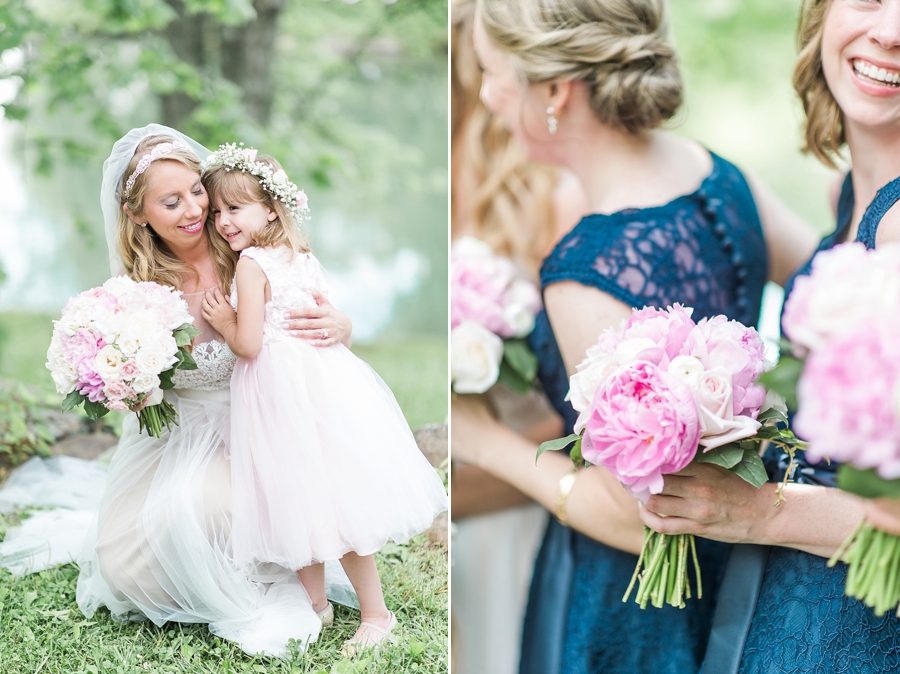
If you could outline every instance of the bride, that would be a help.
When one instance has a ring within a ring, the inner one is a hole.
[[[201,335],[194,340],[193,355],[199,369],[176,373],[175,388],[165,394],[179,413],[179,425],[159,439],[139,433],[136,414],[126,418],[101,504],[85,545],[77,589],[78,606],[88,618],[105,605],[117,619],[149,619],[158,625],[168,621],[208,623],[211,633],[238,643],[248,654],[284,655],[289,638],[305,643],[316,639],[322,623],[295,573],[275,567],[252,579],[235,570],[230,561],[231,484],[228,458],[229,384],[235,358],[222,339],[201,317],[200,306],[204,291],[215,286],[229,293],[224,281],[231,278],[237,261],[227,244],[206,226],[209,202],[200,180],[200,162],[210,151],[173,129],[155,124],[132,130],[116,143],[104,166],[101,196],[112,274],[126,274],[136,280],[163,283],[182,290]],[[292,334],[321,346],[351,342],[350,318],[319,297],[319,307],[290,315]]]

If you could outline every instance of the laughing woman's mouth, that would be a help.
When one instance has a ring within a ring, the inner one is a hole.
[[[195,233],[201,230],[202,224],[202,220],[198,220],[190,225],[184,226],[178,228],[188,233]]]
[[[900,87],[900,71],[878,67],[861,59],[854,59],[852,63],[854,70],[859,77],[864,80],[879,84],[887,85],[895,88]]]

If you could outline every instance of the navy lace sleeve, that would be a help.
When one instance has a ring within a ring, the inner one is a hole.
[[[762,289],[767,275],[768,259],[758,214],[749,186],[738,168],[713,154],[713,168],[697,190],[658,207],[625,210],[609,215],[598,214],[586,216],[562,239],[541,266],[541,288],[563,281],[574,281],[600,290],[634,308],[650,306],[663,308],[677,302],[694,308],[694,319],[721,314],[751,326],[758,321]],[[530,342],[540,361],[539,376],[549,398],[571,429],[574,418],[571,406],[563,402],[569,383],[550,323],[542,312]]]

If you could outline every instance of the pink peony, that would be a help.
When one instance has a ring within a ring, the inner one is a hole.
[[[812,352],[808,358],[798,388],[799,411],[794,418],[794,426],[798,435],[809,442],[808,455],[814,460],[825,458],[851,464],[861,469],[876,468],[881,478],[900,479],[900,338],[900,317],[877,315],[861,322],[854,330],[845,332]]]
[[[665,370],[671,360],[690,351],[690,345],[700,338],[695,331],[696,325],[691,318],[693,308],[686,308],[679,304],[675,304],[664,310],[648,307],[634,311],[623,327],[623,339],[648,338],[655,342],[660,350],[658,354],[646,353],[641,355],[642,360],[650,360]]]
[[[586,423],[582,447],[583,456],[591,463],[604,466],[636,496],[646,501],[650,494],[660,493],[663,488],[663,475],[677,472],[689,464],[697,452],[699,433],[698,415],[692,392],[686,384],[649,362],[636,362],[618,370],[597,388]]]
[[[756,419],[760,408],[765,401],[766,391],[763,386],[755,383],[757,379],[765,370],[764,345],[756,330],[735,321],[730,321],[724,316],[720,315],[712,318],[701,320],[697,327],[704,336],[706,357],[696,354],[704,364],[707,370],[720,368],[731,375],[733,414],[747,416]]]

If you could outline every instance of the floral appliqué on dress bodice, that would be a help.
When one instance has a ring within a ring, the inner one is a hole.
[[[290,311],[316,306],[316,302],[311,290],[327,296],[327,285],[321,265],[311,253],[295,253],[286,247],[270,248],[249,247],[242,251],[240,256],[253,258],[262,269],[266,276],[270,287],[271,299],[266,303],[263,333],[263,344],[284,339],[293,339],[284,327],[284,314]],[[238,296],[236,284],[233,280],[231,291],[231,302],[234,309],[238,308]]]
[[[176,389],[190,389],[204,391],[229,389],[232,372],[236,361],[236,357],[226,343],[216,340],[212,340],[195,345],[192,350],[192,355],[197,365],[197,370],[177,370],[173,378]]]

